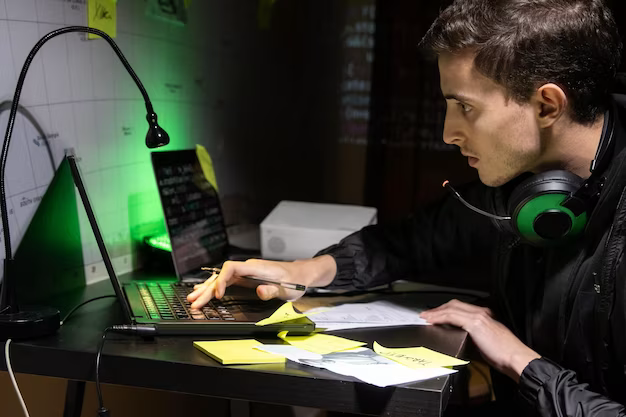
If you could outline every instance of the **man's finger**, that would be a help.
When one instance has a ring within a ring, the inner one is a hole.
[[[492,313],[490,309],[483,307],[481,307],[460,301],[455,299],[441,305],[435,308],[428,310],[423,312],[430,313],[434,313],[446,311],[450,310],[455,311],[463,312],[471,314],[486,314],[491,317]]]
[[[256,290],[258,297],[263,300],[267,300],[278,297],[280,295],[280,291],[279,287],[272,285],[259,285]]]
[[[202,307],[208,303],[214,296],[215,285],[208,285],[199,295],[196,299],[191,305],[191,309],[198,309]]]

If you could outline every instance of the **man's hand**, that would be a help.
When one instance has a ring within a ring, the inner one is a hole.
[[[191,303],[191,309],[199,309],[213,298],[219,299],[223,297],[227,287],[233,284],[238,284],[241,280],[241,285],[246,285],[246,280],[241,276],[249,276],[267,279],[274,281],[281,281],[302,284],[309,287],[329,285],[336,273],[336,264],[333,257],[325,255],[308,260],[289,262],[282,262],[253,259],[243,262],[228,261],[224,263],[220,273],[212,276],[203,283],[195,286],[193,292],[189,294],[187,298]],[[258,297],[264,300],[279,298],[286,300],[294,300],[304,295],[303,291],[290,290],[276,285],[264,285],[257,286],[256,290]]]
[[[496,369],[518,382],[524,368],[533,360],[541,356],[525,345],[505,326],[493,319],[491,311],[487,308],[479,307],[456,300],[452,300],[436,308],[421,313],[420,316],[432,324],[449,324],[460,327],[467,331],[485,359],[489,363]]]

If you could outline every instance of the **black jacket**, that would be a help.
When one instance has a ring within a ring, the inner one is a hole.
[[[511,380],[502,377],[496,393],[498,400],[509,400],[506,385],[515,388],[516,398],[528,406],[526,413],[544,416],[626,416],[626,262],[624,256],[626,241],[626,104],[624,97],[615,97],[618,104],[615,130],[616,144],[610,166],[605,170],[606,183],[599,200],[590,216],[583,238],[546,250],[523,244],[512,233],[504,231],[490,220],[472,212],[450,197],[435,205],[421,210],[406,220],[395,224],[369,226],[320,253],[333,255],[339,270],[331,286],[336,288],[362,289],[387,283],[394,279],[418,279],[422,275],[468,265],[490,265],[491,284],[492,306],[497,318],[506,325],[525,343],[543,356],[529,364],[523,373],[517,390]],[[501,213],[514,182],[499,188],[490,188],[476,183],[462,191],[465,198],[480,207]]]

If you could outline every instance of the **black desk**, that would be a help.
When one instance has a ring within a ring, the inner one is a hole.
[[[393,416],[441,416],[447,404],[451,390],[453,378],[447,376],[411,384],[382,388],[362,383],[354,378],[335,374],[325,370],[294,363],[235,366],[222,366],[192,346],[192,340],[209,340],[209,337],[159,337],[152,341],[112,334],[107,337],[101,367],[101,382],[108,383],[259,402],[310,407],[361,414]],[[95,301],[83,307],[53,336],[36,340],[13,342],[12,347],[12,361],[15,372],[64,378],[73,381],[93,381],[95,377],[95,355],[104,327],[122,322],[121,309],[113,298]],[[429,326],[409,326],[394,328],[348,330],[332,333],[371,344],[374,340],[387,347],[425,346],[450,355],[459,355],[465,344],[467,333],[461,330]],[[100,295],[113,293],[109,281],[91,285],[64,297],[54,305],[61,310],[62,316],[81,301]],[[423,305],[437,305],[451,297],[432,294],[410,294],[393,297],[410,297]],[[68,384],[68,398],[77,395],[82,403],[81,391],[85,383],[76,382]],[[276,343],[278,339],[259,339],[263,342]],[[3,360],[0,368],[7,370]]]

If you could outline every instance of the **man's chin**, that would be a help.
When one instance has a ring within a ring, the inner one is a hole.
[[[499,176],[482,172],[478,170],[479,177],[481,182],[485,185],[491,187],[497,187],[501,186],[505,184],[512,179],[505,176]]]

